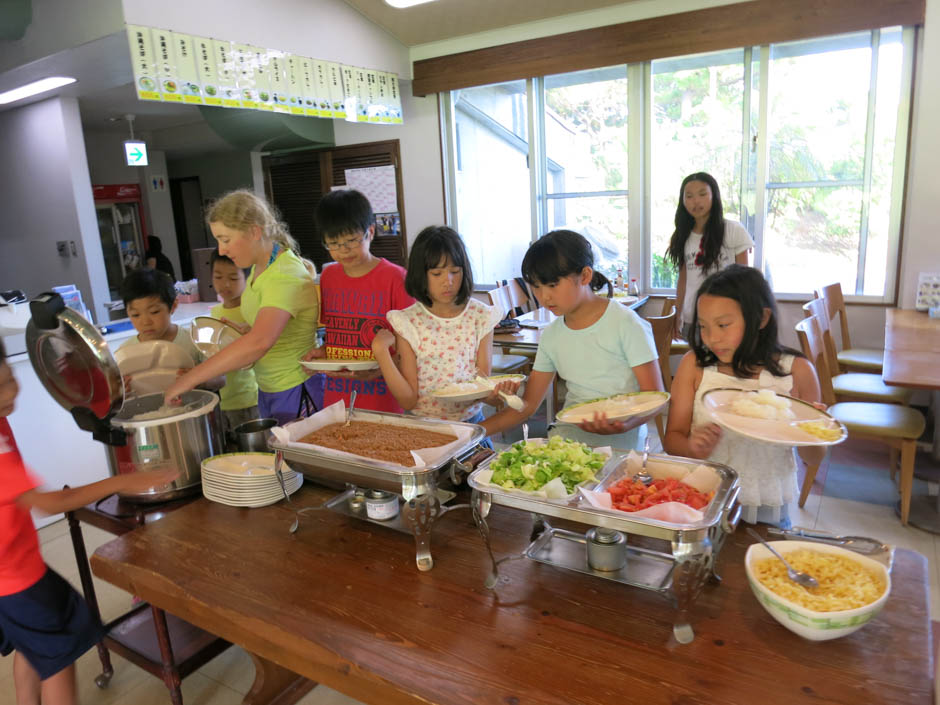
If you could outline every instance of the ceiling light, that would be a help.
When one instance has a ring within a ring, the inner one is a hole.
[[[387,4],[395,8],[405,8],[425,3],[433,1],[434,0],[385,0],[386,4]]]
[[[48,77],[11,90],[0,93],[0,104],[6,104],[12,102],[66,85],[76,82],[76,78],[66,77]]]

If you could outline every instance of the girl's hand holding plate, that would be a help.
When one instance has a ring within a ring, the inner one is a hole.
[[[624,421],[609,421],[605,413],[600,412],[595,414],[593,420],[585,420],[578,424],[581,429],[591,433],[603,435],[612,435],[622,433],[630,428]]]

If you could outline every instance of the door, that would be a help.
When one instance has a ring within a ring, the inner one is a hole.
[[[124,271],[121,257],[114,206],[109,205],[96,205],[97,221],[111,300],[117,300],[119,296],[119,287],[124,275]]]

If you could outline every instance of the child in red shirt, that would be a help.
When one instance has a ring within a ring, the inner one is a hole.
[[[6,656],[15,650],[13,671],[18,704],[53,703],[67,705],[76,703],[75,660],[101,639],[103,632],[100,621],[70,584],[45,565],[40,552],[38,537],[29,512],[33,507],[51,515],[70,511],[117,492],[140,492],[172,482],[179,473],[173,470],[122,475],[72,489],[44,492],[36,489],[40,484],[25,468],[6,418],[12,412],[19,389],[0,342],[0,655]]]
[[[371,254],[370,247],[375,230],[374,218],[369,200],[357,190],[338,190],[325,195],[317,206],[315,217],[322,242],[336,263],[324,267],[320,276],[321,298],[321,317],[326,329],[325,346],[308,353],[307,360],[313,358],[374,360],[372,342],[377,331],[391,328],[386,318],[387,311],[408,308],[415,300],[404,291],[405,268]],[[392,394],[379,370],[361,372],[342,371],[326,373],[322,409],[343,398],[348,404],[352,390],[357,392],[356,408],[401,413],[402,409]]]

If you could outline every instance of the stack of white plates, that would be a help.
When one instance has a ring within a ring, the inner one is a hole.
[[[215,456],[202,461],[202,487],[204,496],[210,500],[231,506],[242,507],[261,507],[276,503],[283,498],[283,492],[274,471],[274,453],[229,453]],[[302,485],[302,476],[283,464],[282,473],[288,494],[292,494]]]

